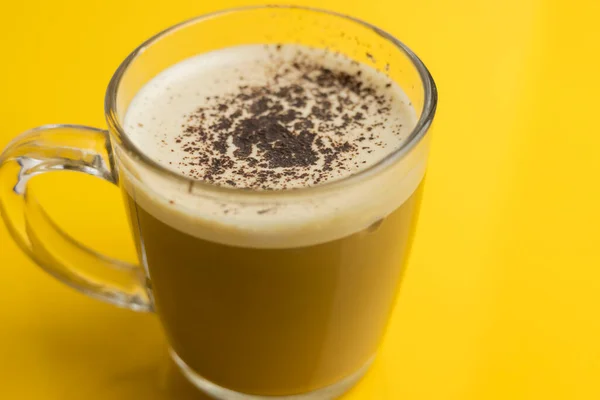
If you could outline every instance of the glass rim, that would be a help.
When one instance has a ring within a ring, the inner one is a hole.
[[[288,5],[257,5],[230,8],[212,12],[194,17],[169,27],[149,38],[132,51],[120,65],[112,77],[106,91],[105,100],[105,115],[110,133],[125,150],[129,154],[153,171],[192,187],[201,187],[210,192],[216,192],[224,194],[236,194],[270,196],[279,196],[289,193],[298,194],[313,193],[342,188],[384,170],[400,161],[426,136],[434,117],[437,105],[437,89],[432,76],[424,64],[410,48],[390,34],[372,24],[355,17],[329,10],[311,7]],[[172,170],[162,165],[145,154],[128,136],[118,118],[117,105],[117,96],[123,76],[133,62],[150,46],[167,36],[185,28],[212,18],[223,16],[233,13],[263,9],[281,9],[309,11],[345,19],[363,26],[373,31],[384,39],[390,42],[407,56],[417,70],[423,86],[424,98],[421,114],[414,128],[401,146],[374,164],[365,169],[346,177],[321,184],[306,187],[270,190],[261,190],[220,186],[189,177]]]

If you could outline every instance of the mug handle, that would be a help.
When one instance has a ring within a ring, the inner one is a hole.
[[[47,272],[64,283],[92,297],[100,299],[118,306],[138,311],[152,311],[152,304],[145,286],[145,276],[141,267],[108,257],[84,246],[59,228],[50,218],[34,197],[27,195],[27,184],[30,178],[43,173],[64,170],[77,171],[101,178],[114,184],[118,181],[113,162],[111,147],[107,130],[75,125],[47,125],[30,130],[17,137],[0,155],[0,211],[11,235],[25,253]]]

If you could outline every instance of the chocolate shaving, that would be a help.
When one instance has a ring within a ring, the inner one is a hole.
[[[391,101],[364,78],[361,70],[352,73],[319,64],[317,59],[299,51],[292,61],[279,61],[273,56],[272,79],[265,85],[252,85],[242,76],[235,92],[218,96],[206,96],[204,104],[187,116],[180,135],[171,143],[186,154],[179,163],[183,174],[218,185],[270,190],[268,189],[315,185],[336,177],[335,170],[346,170],[346,166],[362,149],[353,143],[379,140],[379,136],[347,136],[350,131],[369,132],[382,121],[381,115],[390,113]],[[272,46],[275,54],[282,52],[283,45]]]

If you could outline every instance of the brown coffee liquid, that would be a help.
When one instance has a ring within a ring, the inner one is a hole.
[[[421,184],[404,204],[383,220],[369,228],[341,239],[306,247],[283,249],[260,249],[228,246],[191,236],[163,223],[141,208],[129,192],[124,191],[140,258],[146,263],[156,307],[171,346],[183,361],[202,377],[218,385],[240,392],[265,395],[282,395],[306,392],[330,385],[355,372],[372,358],[382,337],[402,274],[402,268],[407,257],[420,200]]]

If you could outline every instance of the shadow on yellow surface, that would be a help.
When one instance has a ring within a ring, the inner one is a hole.
[[[130,373],[124,373],[114,377],[110,380],[106,382],[100,382],[99,387],[96,393],[96,397],[115,400],[128,400],[134,398],[142,398],[148,400],[170,400],[174,399],[187,400],[211,400],[212,398],[200,392],[182,375],[177,367],[167,355],[165,350],[164,360],[156,366],[144,370],[134,371]]]

